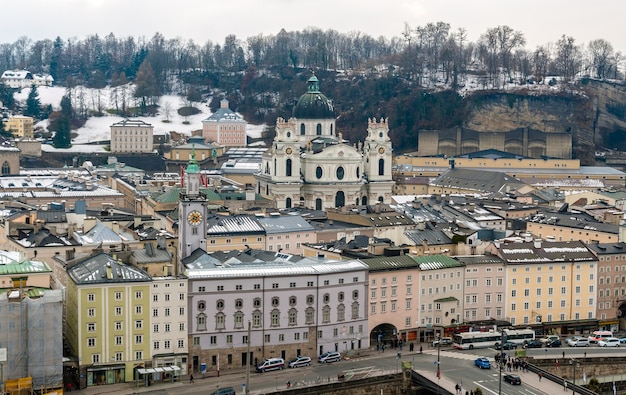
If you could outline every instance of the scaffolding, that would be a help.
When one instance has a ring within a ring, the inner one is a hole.
[[[59,290],[51,290],[35,288],[24,288],[20,287],[8,290],[0,296],[0,348],[7,348],[7,361],[3,363],[4,373],[4,378],[7,382],[7,392],[11,394],[27,390],[24,386],[29,383],[31,387],[30,392],[37,390],[44,392],[51,389],[63,388],[63,338],[62,334],[63,292]],[[19,388],[12,392],[10,383],[20,383]]]

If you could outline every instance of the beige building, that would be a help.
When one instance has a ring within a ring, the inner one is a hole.
[[[572,155],[572,134],[565,132],[548,132],[525,128],[506,131],[486,132],[477,131],[459,127],[445,130],[421,130],[418,134],[418,156],[432,156],[439,155],[456,156],[488,149],[494,149],[513,154],[538,158],[546,156],[569,159]]]
[[[489,251],[504,260],[506,267],[506,319],[513,325],[525,325],[534,323],[591,319],[596,318],[597,288],[596,284],[598,260],[590,250],[580,241],[558,242],[550,242],[535,241],[531,242],[500,243],[496,242],[490,246]]]
[[[589,244],[588,247],[597,257],[598,261],[598,278],[597,282],[598,294],[597,301],[596,316],[601,322],[601,328],[616,331],[619,329],[619,320],[626,318],[626,243],[621,242],[619,243],[611,243]]]
[[[228,100],[224,99],[220,103],[220,108],[214,113],[202,122],[203,127],[202,131],[202,135],[205,141],[214,143],[220,146],[231,147],[245,147],[247,143],[246,131],[247,123],[241,116],[229,109],[229,104]]]
[[[34,123],[32,117],[22,116],[14,116],[9,118],[5,125],[5,129],[11,132],[15,138],[25,138],[30,139],[34,138]]]
[[[8,141],[4,140],[0,145],[0,169],[2,176],[13,175],[19,175],[20,171],[20,149],[11,145]]]
[[[493,255],[472,255],[470,256],[459,256],[454,258],[464,265],[465,274],[464,281],[464,316],[462,321],[467,322],[473,321],[496,320],[501,321],[505,319],[506,306],[505,302],[506,290],[506,268],[503,260]]]
[[[153,151],[153,134],[154,128],[151,124],[138,120],[125,119],[110,126],[111,136],[111,140],[110,144],[111,152],[118,153],[148,153]]]

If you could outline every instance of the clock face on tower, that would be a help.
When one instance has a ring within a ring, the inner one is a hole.
[[[287,155],[291,155],[293,151],[292,152],[292,148],[287,148],[285,151]]]
[[[385,150],[383,147],[380,147],[378,150],[378,151],[380,154],[384,154]]]
[[[199,225],[202,221],[202,214],[198,211],[193,211],[187,215],[187,220],[190,225],[196,226]]]

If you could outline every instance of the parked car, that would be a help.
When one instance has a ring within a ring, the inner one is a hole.
[[[560,337],[557,335],[549,335],[540,339],[541,342],[543,343],[547,343],[551,342],[555,340],[560,340]]]
[[[619,338],[620,343],[625,344],[626,342],[626,335]]]
[[[561,347],[562,343],[560,339],[556,339],[549,342],[545,343],[545,347]]]
[[[319,356],[318,361],[321,363],[327,363],[336,362],[341,360],[341,354],[338,352],[326,352]]]
[[[482,369],[489,369],[491,368],[491,364],[487,357],[480,357],[475,360],[475,366],[476,366]]]
[[[572,337],[571,337],[566,340],[567,344],[571,347],[588,347],[589,345],[589,339],[587,338],[583,338],[578,336],[574,336]]]
[[[613,337],[609,337],[598,341],[598,346],[603,347],[619,347],[620,345],[620,339]]]
[[[442,338],[438,340],[434,340],[432,343],[433,347],[437,347],[440,344],[443,348],[443,346],[447,346],[452,345],[453,341],[454,340],[450,337],[442,337]]]
[[[521,385],[521,378],[517,375],[511,374],[507,374],[503,376],[504,381],[509,383],[513,385]]]
[[[525,347],[528,348],[540,348],[544,346],[544,344],[539,340],[537,338],[526,343]]]
[[[222,387],[224,388],[220,388],[212,392],[210,395],[236,395],[236,393],[233,387]]]
[[[264,359],[261,364],[258,365],[256,369],[257,371],[263,373],[267,371],[276,370],[280,370],[284,369],[285,365],[285,363],[284,359],[280,358],[271,358],[269,359]]]
[[[501,344],[498,341],[495,345],[495,349],[498,350],[506,350],[517,349],[517,344],[513,342],[508,341]]]
[[[290,368],[295,368],[305,366],[309,366],[311,363],[311,358],[307,356],[298,356],[290,361],[288,364],[289,369]]]

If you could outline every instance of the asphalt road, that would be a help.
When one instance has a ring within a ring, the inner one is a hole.
[[[433,379],[437,364],[437,349],[426,349],[423,354],[401,352],[400,361],[396,357],[396,350],[387,350],[386,354],[381,353],[360,359],[346,360],[330,364],[320,364],[314,359],[311,366],[263,373],[250,372],[250,392],[270,393],[278,389],[286,389],[288,380],[294,389],[301,385],[310,385],[317,382],[324,383],[337,381],[337,375],[351,369],[370,368],[375,371],[389,373],[400,372],[402,361],[411,361],[417,370],[431,372]],[[452,382],[459,383],[467,390],[481,387],[486,394],[498,394],[501,385],[503,395],[525,394],[530,395],[553,395],[554,388],[543,389],[535,382],[530,385],[525,382],[537,381],[533,373],[516,372],[522,377],[522,386],[513,386],[500,380],[497,369],[480,369],[474,365],[474,360],[480,356],[485,356],[492,360],[497,351],[490,348],[484,349],[460,351],[450,348],[441,348],[439,358],[442,375]],[[233,386],[238,393],[243,393],[243,385],[246,381],[246,376],[244,372],[235,374],[224,374],[219,378],[213,377],[204,379],[196,375],[196,385],[185,386],[176,390],[175,395],[206,395],[218,388]],[[566,357],[582,358],[586,352],[588,357],[612,354],[621,355],[625,352],[624,348],[600,348],[593,346],[586,348],[574,348],[566,347],[551,349],[528,349],[527,354],[536,358],[562,358],[562,353],[566,352]],[[159,390],[159,395],[168,393]]]

